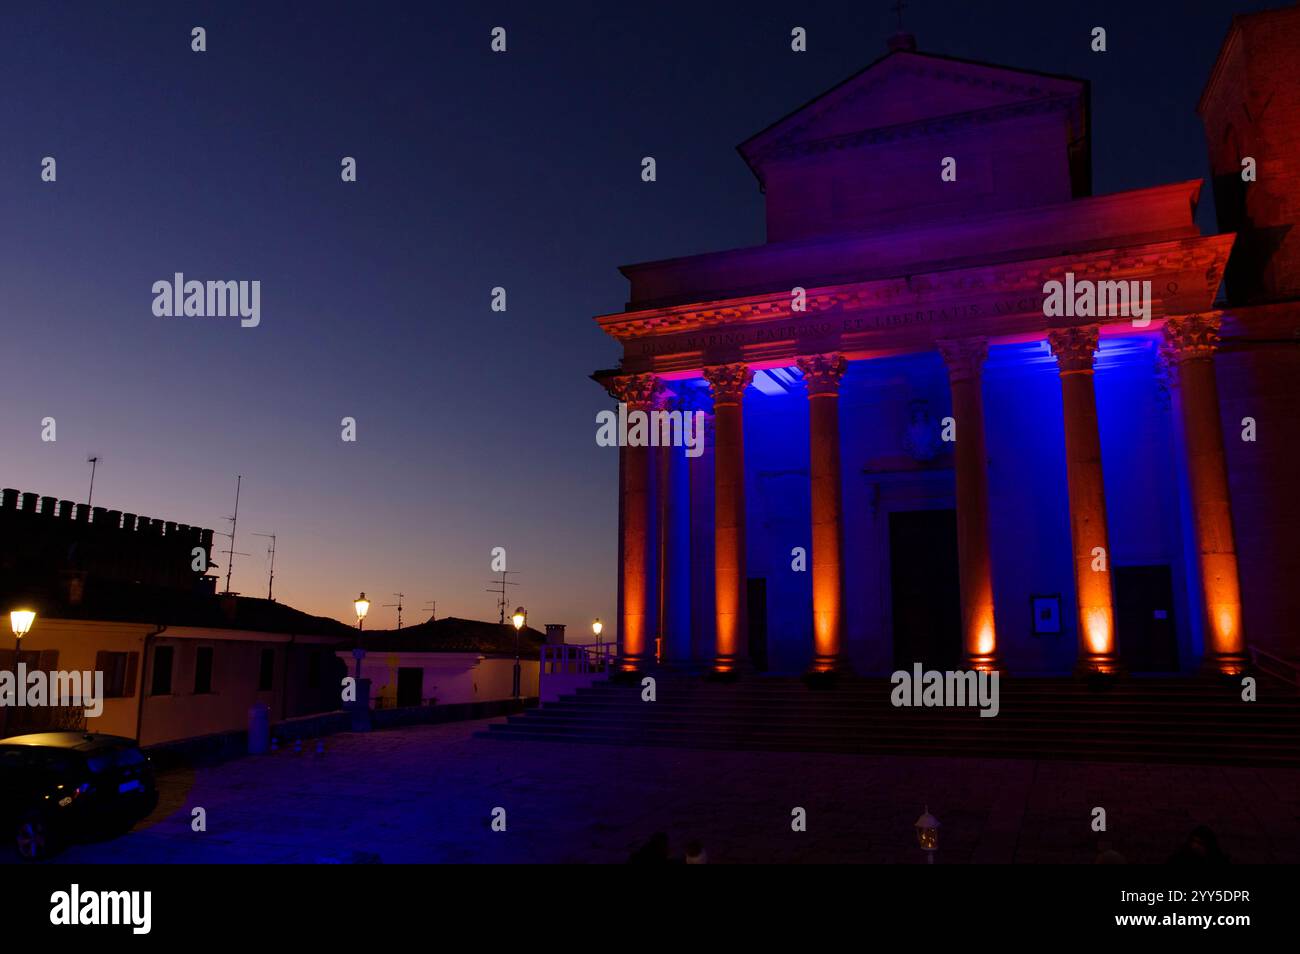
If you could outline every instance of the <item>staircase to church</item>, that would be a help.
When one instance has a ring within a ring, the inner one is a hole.
[[[829,690],[809,690],[798,678],[754,676],[729,684],[710,683],[696,676],[656,671],[656,702],[641,702],[641,686],[603,682],[489,727],[478,735],[484,738],[720,749],[819,751],[843,753],[993,757],[1300,767],[1300,697],[1279,682],[1260,677],[1258,702],[1241,702],[1239,685],[1191,678],[1129,677],[1098,693],[1080,681],[1064,678],[1003,678],[1000,682],[1000,712],[995,718],[981,718],[977,708],[895,708],[890,702],[891,683],[886,679],[850,678]]]

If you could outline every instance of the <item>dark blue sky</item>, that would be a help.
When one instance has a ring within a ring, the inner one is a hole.
[[[6,346],[0,385],[0,485],[84,501],[90,452],[101,455],[95,503],[225,530],[237,472],[245,475],[234,589],[265,595],[265,543],[248,532],[278,532],[277,596],[304,609],[347,619],[357,589],[383,604],[402,589],[413,621],[423,600],[438,599],[439,615],[490,616],[489,550],[503,545],[533,623],[564,622],[583,634],[592,615],[615,616],[616,451],[596,447],[594,414],[609,401],[587,375],[618,357],[590,317],[621,308],[627,293],[618,264],[762,242],[762,200],[734,145],[879,57],[894,23],[889,3],[438,4],[100,3],[8,4],[0,18],[0,312]],[[1232,15],[1277,5],[1256,2],[950,3],[913,1],[904,15],[922,50],[1092,80],[1094,187],[1100,193],[1207,175],[1204,142],[1194,106]],[[192,278],[261,280],[261,326],[243,330],[234,319],[163,319],[152,315],[152,283],[180,271]],[[794,25],[808,29],[809,53],[788,51]],[[509,53],[489,52],[490,29],[507,28]],[[1091,27],[1107,27],[1109,52],[1089,51]],[[657,158],[658,183],[640,182],[640,157]],[[340,182],[342,156],[357,157],[359,182]],[[207,28],[208,52],[190,52],[190,27]],[[508,313],[489,311],[489,290],[507,288]],[[58,183],[40,182],[40,159],[57,158]],[[357,418],[358,442],[340,441],[341,417]],[[40,441],[42,417],[57,418],[57,443]],[[373,626],[392,626],[392,611],[375,607]]]

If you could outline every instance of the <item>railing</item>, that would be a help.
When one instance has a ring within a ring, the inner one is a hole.
[[[612,669],[615,658],[615,646],[611,644],[583,645],[561,644],[549,644],[541,647],[540,672],[542,676],[564,674],[572,675],[609,673]]]
[[[1281,657],[1255,646],[1249,646],[1248,649],[1254,666],[1258,669],[1283,681],[1300,688],[1300,665],[1293,661]]]

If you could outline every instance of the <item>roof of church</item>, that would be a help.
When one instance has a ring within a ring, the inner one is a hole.
[[[737,149],[760,183],[764,184],[763,166],[772,155],[798,144],[843,140],[875,132],[871,139],[880,140],[916,124],[1021,108],[1028,104],[1071,99],[1085,139],[1088,135],[1090,84],[1084,79],[905,49],[894,49],[832,88],[825,91],[741,143]]]

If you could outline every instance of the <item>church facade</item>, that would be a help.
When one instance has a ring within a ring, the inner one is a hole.
[[[909,37],[895,37],[888,55],[739,146],[765,197],[768,241],[753,247],[624,266],[631,292],[624,310],[595,319],[623,348],[619,366],[593,376],[626,409],[704,411],[705,452],[654,446],[620,447],[618,641],[624,670],[670,665],[709,670],[873,674],[901,668],[996,668],[1018,673],[1243,671],[1257,652],[1274,661],[1297,655],[1300,417],[1300,242],[1292,227],[1300,213],[1300,93],[1284,71],[1300,54],[1300,11],[1293,9],[1235,19],[1199,107],[1209,143],[1220,234],[1202,235],[1193,218],[1204,184],[1191,180],[1105,195],[1093,195],[1087,82],[917,52]],[[1242,181],[1243,156],[1257,160],[1258,180]]]

